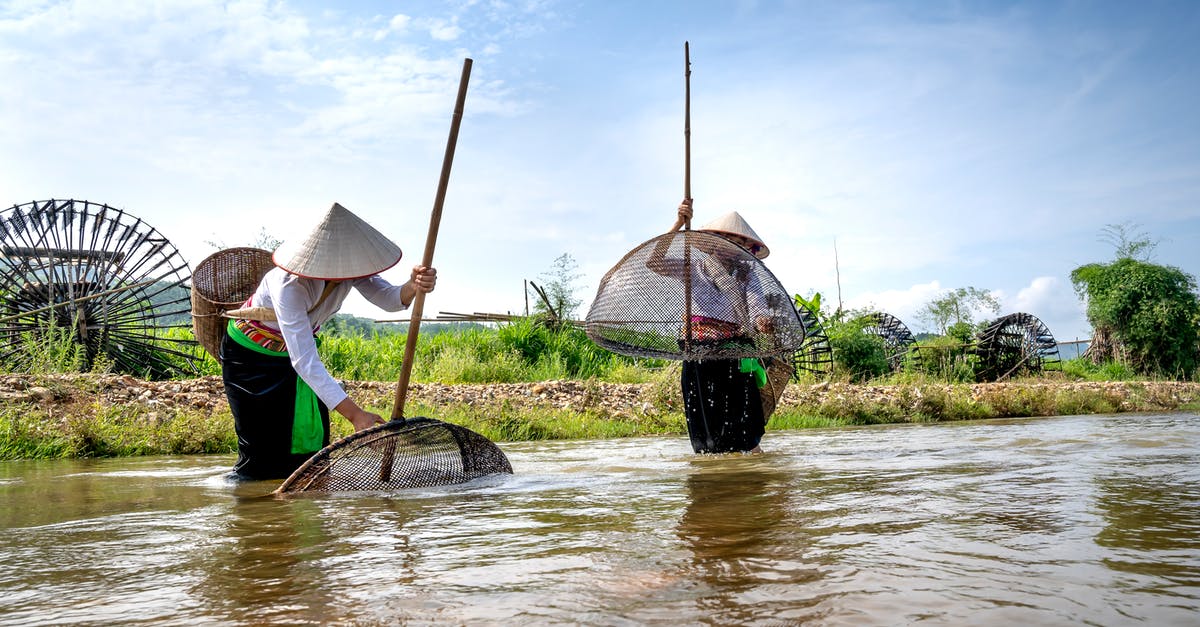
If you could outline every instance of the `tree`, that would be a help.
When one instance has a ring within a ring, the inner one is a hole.
[[[882,376],[890,371],[886,342],[880,336],[866,332],[866,328],[874,323],[869,311],[864,310],[848,311],[836,322],[827,327],[828,338],[833,354],[837,370],[847,373],[852,381],[861,382]]]
[[[216,250],[223,250],[234,247],[240,246],[244,246],[261,249],[269,251],[273,251],[278,248],[282,241],[269,233],[265,227],[261,227],[254,240],[248,244],[232,246],[228,245],[223,241],[207,240],[204,242]]]
[[[822,294],[816,291],[811,298],[805,298],[799,294],[793,294],[793,301],[798,309],[806,309],[812,313],[827,339],[833,356],[835,370],[845,374],[853,381],[860,382],[881,376],[890,371],[886,342],[880,337],[864,330],[874,322],[869,310],[844,310],[839,307],[833,314],[826,314],[821,310]]]
[[[1114,246],[1116,259],[1122,259],[1126,258],[1149,262],[1153,255],[1153,250],[1159,241],[1150,239],[1148,235],[1140,230],[1136,223],[1127,221],[1121,224],[1112,224],[1104,226],[1100,239]]]
[[[974,330],[976,312],[990,312],[994,315],[999,313],[1000,305],[997,299],[988,291],[970,287],[953,289],[942,296],[931,301],[917,314],[917,318],[931,325],[941,335],[951,335],[963,341],[969,340]]]
[[[539,297],[534,302],[534,309],[537,313],[548,314],[559,320],[571,319],[583,301],[575,297],[576,288],[575,283],[583,275],[577,271],[579,263],[568,253],[564,253],[555,259],[550,270],[539,275],[542,282],[540,287],[549,302],[548,304]]]
[[[1082,265],[1071,272],[1071,279],[1078,295],[1086,304],[1087,317],[1093,328],[1093,339],[1085,356],[1098,363],[1109,361],[1125,363],[1141,373],[1190,379],[1195,376],[1200,360],[1198,352],[1200,309],[1195,278],[1174,267],[1160,265],[1133,258],[1129,254],[1149,252],[1146,248],[1132,248],[1118,245],[1118,259],[1106,264],[1097,263]]]

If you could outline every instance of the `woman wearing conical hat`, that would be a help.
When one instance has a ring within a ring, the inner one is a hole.
[[[681,383],[689,435],[694,451],[700,453],[757,452],[765,429],[763,402],[759,389],[765,374],[758,359],[713,358],[683,361]],[[658,274],[692,282],[691,329],[693,343],[719,346],[730,343],[755,344],[746,331],[751,324],[761,333],[771,333],[775,322],[767,316],[749,320],[751,311],[767,311],[768,305],[752,302],[763,297],[755,274],[737,256],[728,254],[729,247],[693,255],[690,264],[681,259],[665,256],[672,240],[664,237],[647,258],[647,267]],[[716,234],[736,244],[760,260],[769,254],[769,249],[739,213],[730,212],[697,229]],[[692,201],[686,198],[679,207],[676,221],[668,233],[679,231],[692,217]]]
[[[315,334],[320,326],[335,315],[352,289],[383,310],[391,312],[405,310],[419,292],[432,292],[436,282],[436,269],[415,265],[407,282],[397,287],[378,275],[398,263],[403,253],[395,243],[336,202],[305,238],[283,242],[272,255],[276,267],[267,272],[243,308],[226,313],[231,318],[220,347],[223,379],[238,438],[239,456],[233,471],[240,477],[254,479],[286,478],[315,452],[329,444],[329,408],[343,416],[358,431],[383,422],[383,418],[360,407],[333,378],[318,356]]]

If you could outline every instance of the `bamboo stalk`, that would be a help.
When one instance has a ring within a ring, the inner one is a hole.
[[[465,58],[449,135],[422,260],[422,266],[431,267],[433,262],[433,256],[459,131],[473,59]],[[419,327],[422,317],[425,293],[417,291],[411,306],[412,313],[400,375],[397,386],[391,420],[402,420],[408,388]]]
[[[692,325],[692,279],[690,242],[686,231],[690,231],[691,219],[687,218],[684,225],[685,233],[683,242],[684,250],[684,265],[686,274],[684,279],[685,315],[684,324],[685,328],[684,341],[684,354],[690,354],[693,334]],[[684,126],[685,148],[684,189],[684,200],[690,203],[691,199],[690,136],[690,59],[689,44],[685,40],[685,117]]]

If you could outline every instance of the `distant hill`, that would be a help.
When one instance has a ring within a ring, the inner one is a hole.
[[[398,333],[402,334],[408,332],[409,322],[376,322],[370,318],[359,317],[349,314],[336,314],[322,326],[320,333],[334,335],[352,335],[362,337],[384,336]],[[420,336],[431,336],[446,332],[459,332],[470,329],[481,329],[489,327],[480,323],[468,322],[422,322],[419,329]]]

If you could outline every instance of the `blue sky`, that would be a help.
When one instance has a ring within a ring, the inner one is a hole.
[[[790,292],[842,300],[848,308],[874,306],[922,330],[918,309],[948,289],[970,286],[993,291],[1007,312],[1023,311],[1040,317],[1060,341],[1087,336],[1088,326],[1068,278],[1073,267],[1112,258],[1113,247],[1099,237],[1107,224],[1133,223],[1160,241],[1154,260],[1200,274],[1200,93],[1200,2],[677,2],[659,1],[273,2],[15,1],[0,6],[0,206],[71,196],[122,207],[166,235],[193,266],[214,250],[210,242],[248,245],[264,227],[283,238],[301,234],[336,200],[388,234],[406,251],[405,269],[421,258],[463,59],[473,58],[473,70],[435,257],[442,283],[426,303],[425,312],[521,312],[524,308],[523,279],[538,280],[564,252],[579,262],[583,317],[601,275],[631,249],[668,228],[683,191],[683,41],[691,46],[691,162],[697,226],[727,211],[738,210],[772,247],[766,263]],[[384,314],[353,298],[344,311],[372,317]]]

